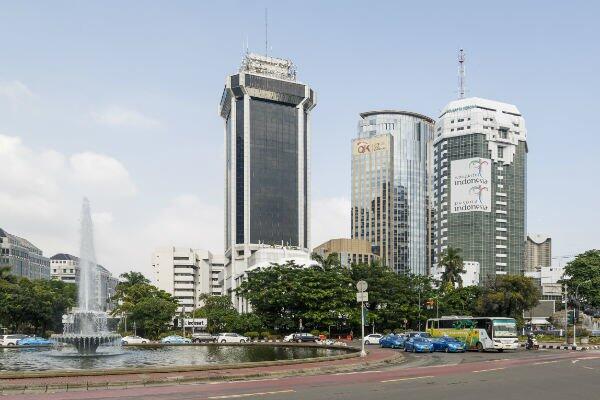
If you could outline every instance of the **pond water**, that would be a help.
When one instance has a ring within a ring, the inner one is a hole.
[[[338,355],[347,353],[342,349],[331,349],[315,347],[293,347],[260,345],[232,346],[208,345],[210,346],[176,346],[138,347],[132,346],[111,348],[102,346],[97,350],[102,354],[88,356],[80,355],[73,349],[67,348],[60,350],[48,348],[22,348],[0,349],[0,371],[36,371],[70,369],[102,369],[148,367],[163,367],[183,365],[203,365],[217,363],[236,363],[266,361],[298,359]]]

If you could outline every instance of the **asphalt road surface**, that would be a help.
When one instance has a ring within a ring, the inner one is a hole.
[[[113,399],[128,400],[133,399],[156,400],[162,399],[179,400],[255,399],[282,400],[332,399],[381,400],[393,399],[488,400],[529,400],[600,399],[600,352],[528,351],[521,352],[448,354],[442,353],[408,355],[405,363],[384,368],[355,372],[284,378],[270,378],[231,382],[217,382],[155,387],[103,390],[35,395],[30,394],[5,396],[4,398],[27,399],[59,399],[70,400]]]

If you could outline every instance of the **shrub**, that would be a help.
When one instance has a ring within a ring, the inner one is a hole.
[[[281,338],[281,336],[277,335],[268,335],[268,340],[280,340]]]
[[[389,329],[384,329],[383,333],[386,335],[390,334],[391,332],[391,330]]]
[[[393,330],[393,333],[396,334],[400,334],[404,331],[402,330],[403,329],[397,328]]]
[[[244,335],[245,336],[249,337],[251,339],[257,339],[259,337],[259,333],[255,331],[248,331],[250,332],[245,332]]]
[[[320,331],[317,329],[313,329],[315,330],[311,330],[310,332],[313,336],[317,336],[317,338],[320,334]]]
[[[267,339],[269,338],[270,334],[270,332],[266,331],[264,331],[260,333],[260,337],[266,340]]]
[[[322,335],[327,338],[329,337],[329,332],[327,331],[322,331],[321,334]]]

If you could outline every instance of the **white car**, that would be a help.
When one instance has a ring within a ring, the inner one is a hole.
[[[10,334],[8,335],[0,335],[0,346],[16,346],[18,343],[18,341],[29,336],[22,334]]]
[[[249,338],[238,334],[236,333],[220,333],[218,337],[217,338],[217,343],[244,343],[249,342]]]
[[[125,345],[130,344],[145,344],[150,342],[149,340],[141,337],[132,335],[133,336],[126,336],[121,339],[121,343]]]
[[[384,336],[380,334],[370,334],[366,336],[365,336],[363,340],[365,345],[374,344],[379,344],[380,339]]]
[[[294,338],[294,333],[288,335],[283,338],[283,342],[292,342]]]

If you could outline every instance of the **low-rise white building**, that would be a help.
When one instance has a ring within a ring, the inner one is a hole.
[[[50,258],[50,267],[52,279],[75,284],[79,284],[79,258],[70,254],[62,253],[58,253]],[[114,305],[111,300],[115,293],[116,287],[119,282],[118,278],[114,277],[111,272],[101,265],[97,265],[97,275],[96,292],[98,295],[98,303],[104,311],[112,309]]]
[[[526,271],[525,276],[533,279],[541,290],[542,300],[560,300],[562,295],[562,285],[559,281],[563,279],[564,271],[564,267],[560,266],[548,266],[544,267],[540,267],[533,271]]]
[[[185,311],[190,312],[197,308],[202,306],[201,294],[220,295],[224,294],[220,276],[225,266],[225,257],[221,255],[215,255],[205,250],[181,247],[165,247],[156,249],[152,256],[152,263],[154,275],[157,283],[157,287],[171,294],[180,302],[179,313],[185,308]]]
[[[476,286],[480,284],[480,266],[479,262],[475,261],[463,261],[465,272],[460,274],[463,282],[463,287],[470,286]],[[444,271],[444,267],[433,267],[431,276],[436,280],[441,280]]]
[[[223,276],[223,283],[225,292],[230,294],[234,305],[238,311],[242,313],[251,311],[250,306],[246,300],[236,295],[235,291],[247,277],[247,273],[254,270],[270,266],[272,263],[285,264],[291,261],[297,265],[305,267],[319,264],[311,259],[308,250],[295,247],[260,244],[258,245],[251,245],[251,254],[247,259],[241,256],[228,260]]]

